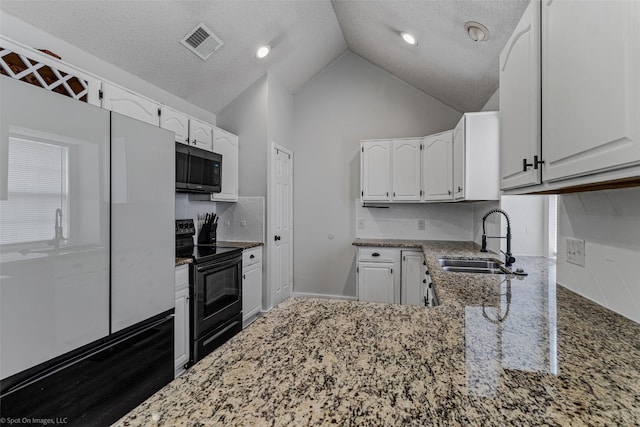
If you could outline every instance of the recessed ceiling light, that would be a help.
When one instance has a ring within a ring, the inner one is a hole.
[[[269,45],[265,45],[260,47],[259,47],[256,52],[256,58],[261,59],[262,59],[269,55],[271,48]]]
[[[400,35],[402,38],[406,43],[411,45],[414,46],[418,44],[416,39],[412,34],[405,32],[401,32]]]
[[[465,28],[470,38],[474,41],[487,41],[489,38],[489,32],[487,28],[483,25],[476,22],[470,21],[465,23]]]

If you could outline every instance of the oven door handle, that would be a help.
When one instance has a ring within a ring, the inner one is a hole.
[[[223,261],[215,261],[209,262],[202,264],[197,265],[197,272],[210,271],[218,271],[240,263],[242,259],[242,255],[231,259]]]
[[[239,320],[235,320],[220,331],[216,333],[216,334],[204,341],[202,345],[205,347],[209,344],[228,331],[233,328],[240,322]]]

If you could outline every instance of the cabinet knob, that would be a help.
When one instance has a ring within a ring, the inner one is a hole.
[[[246,274],[243,274],[243,279],[246,280]]]
[[[451,195],[451,190],[446,191],[448,192],[448,195]]]
[[[426,284],[426,279],[423,279],[422,283]]]
[[[256,258],[254,257],[256,256],[252,254],[251,256],[250,254],[250,259]]]
[[[373,253],[372,256],[373,257],[379,257],[380,255],[380,254],[376,252],[377,253]]]

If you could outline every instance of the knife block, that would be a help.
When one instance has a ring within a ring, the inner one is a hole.
[[[204,223],[198,235],[198,244],[216,244],[217,238],[217,224],[210,224]]]

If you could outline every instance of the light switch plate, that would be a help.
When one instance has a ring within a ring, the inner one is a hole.
[[[365,227],[365,220],[361,219],[359,220],[358,221],[358,229],[364,229]]]
[[[425,220],[423,219],[419,219],[418,222],[418,230],[425,230]]]
[[[566,252],[567,262],[584,267],[585,265],[585,241],[577,239],[567,238],[566,241]]]

